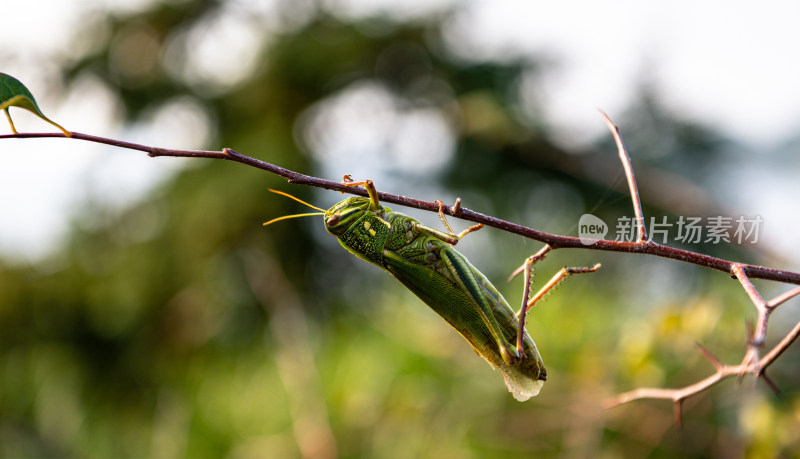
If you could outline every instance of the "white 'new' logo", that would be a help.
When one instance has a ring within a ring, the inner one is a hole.
[[[592,245],[596,240],[604,238],[608,232],[609,227],[603,220],[591,214],[584,214],[579,218],[578,232],[581,242],[585,245]]]

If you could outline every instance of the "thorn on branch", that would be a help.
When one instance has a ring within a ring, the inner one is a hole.
[[[762,370],[759,376],[768,386],[779,399],[783,399],[783,395],[780,389],[774,381],[767,375],[765,370]]]
[[[457,197],[455,202],[451,209],[451,215],[458,217],[461,213],[461,198]]]
[[[674,417],[675,425],[678,430],[682,429],[682,407],[683,399],[677,399],[674,403]]]
[[[753,336],[755,329],[752,320],[747,319],[746,321],[745,319],[746,341],[747,339],[748,344],[752,344],[752,340],[751,337]]]
[[[696,345],[703,356],[714,366],[717,371],[723,371],[724,366],[719,360],[716,356],[715,356],[704,346],[701,343],[697,342]]]

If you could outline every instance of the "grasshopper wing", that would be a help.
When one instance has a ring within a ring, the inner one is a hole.
[[[419,259],[409,260],[400,253],[384,249],[384,266],[391,274],[441,316],[471,344],[475,351],[503,374],[506,386],[517,400],[523,401],[538,394],[543,384],[545,373],[544,365],[531,338],[526,334],[525,353],[518,362],[507,363],[503,358],[498,345],[498,339],[506,343],[514,343],[519,324],[512,310],[492,284],[457,251],[443,244],[434,244],[436,256],[431,262],[421,263]]]

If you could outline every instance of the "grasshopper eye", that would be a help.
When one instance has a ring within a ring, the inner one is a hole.
[[[330,226],[334,226],[339,222],[341,218],[340,214],[334,214],[326,220],[326,225]]]

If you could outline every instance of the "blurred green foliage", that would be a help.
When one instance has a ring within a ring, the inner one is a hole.
[[[549,378],[540,396],[524,404],[514,401],[497,375],[444,322],[387,275],[351,257],[322,232],[319,220],[294,220],[263,229],[261,221],[299,211],[296,203],[266,192],[268,187],[282,188],[325,208],[342,197],[287,186],[274,176],[233,163],[198,160],[124,213],[88,209],[58,253],[34,265],[0,264],[0,456],[11,457],[529,457],[535,454],[603,457],[780,455],[800,448],[797,352],[792,349],[771,372],[786,393],[780,401],[763,389],[727,382],[686,403],[684,429],[676,431],[669,403],[648,401],[603,411],[603,399],[638,386],[681,386],[711,373],[693,344],[701,341],[727,362],[741,359],[745,340],[743,323],[752,313],[743,294],[721,275],[663,260],[579,251],[552,254],[539,268],[540,276],[549,276],[561,265],[605,264],[600,273],[570,280],[532,314],[529,327],[547,365]],[[113,91],[131,122],[173,99],[186,96],[212,115],[213,149],[223,145],[303,173],[352,173],[311,154],[307,142],[311,113],[357,85],[368,83],[393,96],[404,108],[430,108],[454,127],[454,156],[434,171],[382,171],[395,192],[431,199],[417,192],[428,188],[463,197],[468,207],[550,231],[575,234],[578,215],[590,211],[610,222],[629,212],[609,139],[590,152],[566,152],[550,140],[546,125],[519,104],[521,80],[534,79],[547,68],[527,59],[474,62],[451,54],[439,33],[447,14],[403,22],[387,17],[353,20],[318,7],[297,12],[289,1],[274,13],[292,25],[275,28],[251,46],[259,53],[254,67],[231,84],[213,84],[179,71],[193,47],[191,30],[225,14],[224,1],[158,3],[147,11],[127,16],[103,16],[93,22],[105,45],[92,47],[63,70],[67,82],[91,75]],[[658,147],[645,164],[653,175],[665,170],[689,177],[713,163],[727,141],[710,130],[674,118],[660,108],[656,96],[643,89],[641,103],[620,123],[632,151]],[[519,281],[504,286],[502,279],[539,245],[486,229],[459,245],[516,305],[522,296]],[[709,245],[693,249],[736,257],[752,256]],[[615,162],[605,183],[594,173],[602,162]],[[647,210],[674,215],[682,209],[665,207]]]

